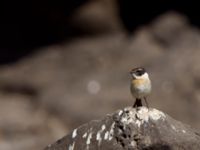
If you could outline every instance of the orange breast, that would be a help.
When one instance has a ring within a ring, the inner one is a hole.
[[[147,95],[151,92],[151,85],[150,80],[146,79],[135,79],[131,81],[131,92],[134,97],[139,98],[143,97]]]
[[[136,80],[132,80],[132,84],[137,87],[138,86],[140,86],[147,83],[147,80],[141,79],[134,79]]]

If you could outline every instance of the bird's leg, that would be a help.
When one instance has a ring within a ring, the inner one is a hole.
[[[144,98],[147,108],[149,108],[149,107],[146,97],[144,97]]]
[[[142,105],[142,100],[138,98],[136,98],[136,100],[133,106],[135,108],[143,106]]]

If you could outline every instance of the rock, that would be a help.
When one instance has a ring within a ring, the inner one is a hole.
[[[56,142],[56,143],[48,145],[44,150],[63,150],[67,149],[72,150],[95,150],[99,149],[108,150],[123,150],[138,149],[147,150],[152,149],[156,150],[161,149],[169,150],[184,149],[194,149],[192,150],[200,149],[200,133],[199,133],[190,127],[172,118],[166,114],[156,109],[152,108],[141,107],[137,109],[131,107],[127,107],[122,110],[120,110],[111,115],[108,115],[104,118],[102,120],[92,121],[73,130],[72,132]]]
[[[161,15],[154,20],[151,25],[151,32],[153,37],[158,43],[164,47],[168,47],[168,46],[172,47],[179,42],[182,36],[186,36],[184,34],[189,30],[190,26],[188,25],[189,23],[188,19],[180,14],[178,14],[174,12],[169,12],[166,14]]]
[[[120,19],[118,15],[118,12],[116,0],[108,0],[110,1],[104,0],[95,0],[93,1],[89,1],[87,4],[83,5],[72,14],[68,23],[74,33],[71,35],[75,34],[82,35],[82,36],[89,35],[99,35],[123,32],[123,28]]]

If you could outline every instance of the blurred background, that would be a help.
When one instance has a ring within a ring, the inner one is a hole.
[[[195,1],[169,0],[165,2],[157,0],[152,1],[110,0],[65,0],[51,2],[46,0],[24,1],[2,1],[1,2],[0,43],[0,150],[32,150],[41,149],[65,135],[75,128],[93,119],[99,119],[106,115],[124,107],[133,105],[134,101],[129,91],[130,81],[129,70],[135,67],[142,66],[146,68],[150,75],[153,86],[152,94],[148,98],[149,105],[165,112],[174,118],[190,125],[195,128],[199,128],[200,124],[200,22],[200,11]]]

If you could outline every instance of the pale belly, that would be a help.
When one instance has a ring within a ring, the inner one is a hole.
[[[132,80],[131,87],[131,91],[132,95],[136,98],[142,98],[147,96],[151,91],[151,84],[150,80],[134,80],[133,82]]]

